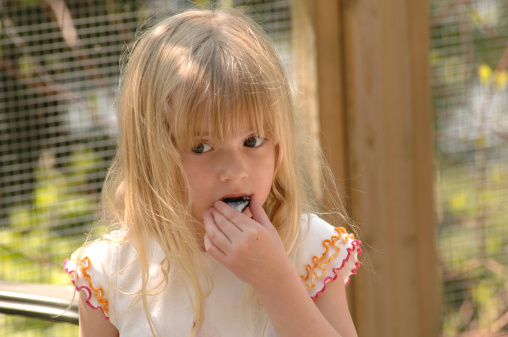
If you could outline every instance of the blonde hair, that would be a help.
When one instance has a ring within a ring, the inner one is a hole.
[[[151,240],[157,240],[169,261],[185,284],[194,309],[194,328],[191,334],[197,330],[204,320],[204,300],[208,290],[198,280],[198,267],[204,271],[211,288],[211,279],[204,266],[201,239],[196,235],[201,229],[191,215],[192,196],[180,158],[180,150],[192,147],[196,128],[202,127],[205,119],[211,136],[220,139],[227,138],[239,123],[248,122],[259,136],[269,134],[276,146],[276,165],[273,184],[264,208],[279,234],[288,254],[295,248],[300,232],[302,212],[308,212],[311,201],[305,169],[301,163],[303,144],[297,131],[294,107],[289,83],[280,60],[265,34],[252,20],[233,10],[216,9],[212,10],[193,10],[165,19],[143,33],[133,46],[121,78],[118,105],[120,131],[117,155],[109,171],[104,188],[104,200],[109,212],[128,233],[128,238],[137,249],[142,269],[142,282],[141,297],[153,334],[154,330],[147,304],[147,288],[150,255],[142,248]]]

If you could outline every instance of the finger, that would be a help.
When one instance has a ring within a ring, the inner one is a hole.
[[[217,225],[210,211],[204,213],[203,217],[204,227],[205,225],[206,236],[210,242],[225,254],[227,254],[231,245],[231,241],[222,231]]]
[[[228,238],[231,242],[235,238],[238,233],[242,231],[241,229],[226,216],[222,214],[216,209],[211,208],[210,213],[212,216],[214,221],[217,226]],[[233,209],[233,211],[237,211],[235,210]],[[225,206],[228,207],[230,206]]]
[[[209,237],[205,233],[204,240],[204,246],[206,251],[215,259],[220,262],[224,261],[227,257],[227,255],[212,242]]]
[[[273,227],[273,226],[265,211],[260,203],[258,199],[254,194],[251,198],[251,201],[249,207],[252,214],[252,218],[257,222],[264,226],[265,227]]]
[[[232,207],[228,205],[222,201],[215,201],[214,206],[218,213],[228,220],[232,224],[242,231],[243,230],[245,221],[250,220],[245,214],[241,213]]]

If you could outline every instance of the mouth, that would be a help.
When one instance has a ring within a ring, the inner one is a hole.
[[[245,197],[226,198],[222,200],[224,202],[230,206],[231,207],[242,213],[245,209],[249,206],[251,198],[247,196],[243,196]]]

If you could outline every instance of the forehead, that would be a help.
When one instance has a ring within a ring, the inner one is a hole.
[[[219,141],[237,136],[245,132],[251,132],[263,137],[268,134],[273,134],[274,125],[281,124],[277,120],[277,114],[273,104],[268,104],[267,99],[246,99],[238,95],[235,100],[220,98],[218,96],[209,94],[207,98],[198,100],[190,99],[185,99],[185,95],[177,95],[170,100],[168,121],[171,137],[175,140],[178,147],[185,148],[191,147],[198,137]]]

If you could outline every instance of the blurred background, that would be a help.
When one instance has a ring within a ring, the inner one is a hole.
[[[442,330],[445,336],[457,335],[461,332],[482,331],[484,335],[508,336],[508,90],[508,1],[432,1],[430,15],[432,90],[435,136],[435,160],[436,170],[435,193],[437,216],[438,250],[442,268]]]
[[[306,60],[321,60],[302,56],[302,48],[312,55],[314,45],[303,43],[299,34],[305,34],[307,10],[313,10],[313,1],[269,0],[190,1],[178,0],[0,0],[0,281],[68,285],[71,279],[62,269],[62,261],[82,244],[89,232],[99,235],[106,225],[96,221],[102,183],[115,150],[117,130],[115,108],[119,71],[119,58],[138,30],[150,25],[151,20],[187,9],[196,4],[237,7],[255,19],[271,36],[280,54],[289,76],[299,86],[306,87]],[[432,240],[428,246],[436,255],[435,265],[438,276],[435,294],[438,299],[436,325],[440,336],[508,336],[508,2],[504,0],[428,0],[423,12],[414,14],[424,18],[427,77],[411,79],[428,88],[431,144],[430,172],[432,192],[431,220],[426,226]],[[55,323],[14,315],[0,314],[0,336],[77,336],[77,326],[67,323]],[[338,19],[346,22],[360,0],[331,1],[327,3],[342,12]],[[360,320],[363,312],[357,302],[369,303],[359,293],[362,289],[353,289],[352,310],[357,324],[370,324]],[[366,257],[378,254],[375,243],[366,233]],[[360,276],[370,278],[383,277],[382,273],[377,274],[375,264]],[[303,88],[302,107],[313,101],[308,88]],[[399,332],[383,336],[432,336],[419,333]],[[349,45],[344,32],[337,35],[346,50]],[[324,116],[323,105],[315,105],[315,114]],[[310,89],[316,97],[323,89],[318,86]],[[345,130],[353,119],[345,118]],[[351,104],[346,104],[341,109],[355,109]],[[354,101],[346,94],[345,103]],[[363,221],[357,222],[361,234]],[[355,79],[349,77],[343,84],[349,83]]]

